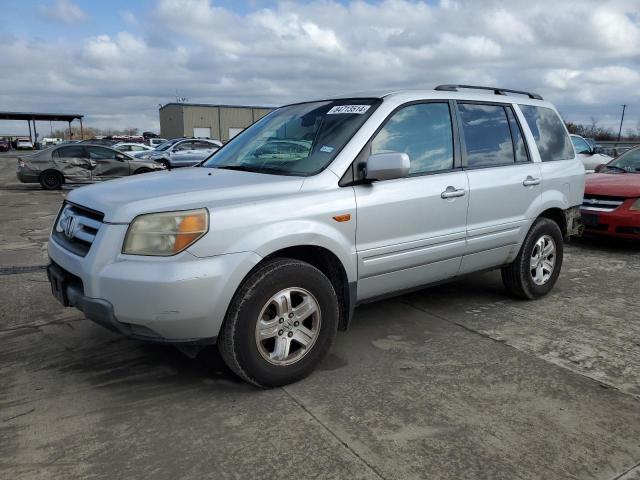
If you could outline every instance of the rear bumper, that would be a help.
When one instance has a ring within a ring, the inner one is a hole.
[[[23,183],[38,183],[39,181],[39,174],[36,172],[27,171],[21,170],[16,171],[16,175],[19,181]]]

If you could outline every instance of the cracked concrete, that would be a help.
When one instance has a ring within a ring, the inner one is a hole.
[[[358,308],[351,331],[339,333],[331,352],[312,377],[281,389],[259,391],[241,382],[228,371],[213,348],[192,360],[173,349],[124,339],[85,320],[78,311],[59,306],[51,296],[45,272],[37,267],[46,262],[45,239],[65,192],[43,192],[14,180],[15,159],[0,157],[0,276],[0,478],[24,479],[77,478],[233,479],[237,478],[420,479],[567,479],[640,480],[640,321],[637,288],[640,283],[640,248],[626,243],[581,240],[567,246],[564,270],[552,295],[532,303],[507,298],[495,271]]]

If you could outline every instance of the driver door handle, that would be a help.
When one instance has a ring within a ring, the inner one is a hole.
[[[525,187],[538,185],[542,182],[540,178],[535,178],[531,176],[527,176],[527,177],[522,183]]]
[[[448,199],[453,198],[460,197],[464,196],[466,192],[465,189],[456,189],[456,188],[452,186],[448,186],[441,194],[441,198],[444,199]]]

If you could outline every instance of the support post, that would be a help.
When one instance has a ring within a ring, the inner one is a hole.
[[[81,116],[80,119],[80,126],[81,140],[84,140],[83,127],[83,120]]]
[[[68,122],[69,134],[69,139],[72,140],[72,134],[71,125],[71,121]]]
[[[627,105],[625,104],[620,106],[624,107],[623,108],[622,111],[622,115],[617,140],[619,143],[621,136],[621,132],[623,124],[626,107]]]
[[[33,125],[35,141],[33,142],[34,148],[35,150],[35,145],[38,141],[38,136],[36,126],[36,121],[34,118],[33,123]]]
[[[28,120],[29,133],[29,137],[32,142],[33,142],[31,126],[31,120]]]

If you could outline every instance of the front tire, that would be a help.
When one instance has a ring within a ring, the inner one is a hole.
[[[292,259],[273,259],[260,266],[244,281],[232,300],[218,339],[218,348],[225,362],[238,376],[259,387],[275,387],[295,382],[309,375],[327,353],[336,335],[339,316],[338,299],[330,281],[323,273],[308,263]]]
[[[563,238],[561,230],[557,223],[550,219],[541,217],[536,220],[527,235],[516,259],[510,264],[501,269],[503,283],[508,292],[517,297],[525,299],[533,299],[541,297],[549,293],[555,284],[559,276],[563,260]]]

